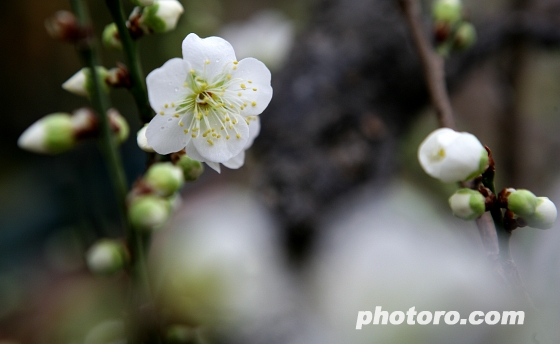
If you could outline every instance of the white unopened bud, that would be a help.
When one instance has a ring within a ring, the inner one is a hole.
[[[422,167],[427,174],[444,182],[456,182],[469,180],[474,178],[483,172],[488,167],[488,153],[477,138],[472,134],[464,132],[457,132],[448,128],[441,128],[432,132],[421,144],[418,151],[418,158]]]
[[[154,151],[152,147],[148,144],[146,135],[147,125],[146,125],[138,131],[137,136],[137,143],[140,148],[144,151],[146,152],[153,153]]]
[[[535,211],[537,205],[538,199],[533,193],[528,190],[522,189],[517,190],[512,188],[506,190],[510,193],[507,196],[507,208],[513,212],[516,215],[524,219],[532,215]]]
[[[138,230],[147,231],[151,231],[159,228],[168,220],[171,211],[169,202],[166,200],[156,196],[150,195],[135,197],[131,202],[129,209],[129,219],[132,226]]]
[[[92,76],[91,72],[89,68],[83,68],[75,74],[65,82],[62,84],[62,88],[71,93],[81,96],[89,97],[93,89],[94,85]],[[105,79],[108,75],[108,71],[104,67],[98,66],[96,70],[101,80],[101,85],[104,91],[107,92],[109,91],[109,87],[105,81]]]
[[[449,204],[451,208],[454,215],[464,220],[473,220],[481,216],[485,211],[485,198],[480,192],[473,190],[464,188],[466,189],[461,189],[454,193],[449,199]]]
[[[527,223],[530,227],[542,229],[547,229],[551,228],[554,224],[556,220],[557,216],[557,210],[555,205],[549,198],[545,197],[537,197],[537,204],[534,213],[530,216],[523,218]]]
[[[122,242],[110,239],[103,239],[96,242],[88,251],[86,255],[86,261],[88,267],[92,273],[103,275],[111,275],[123,269],[128,261],[128,253]]]
[[[149,168],[144,177],[145,182],[153,188],[156,192],[162,196],[170,196],[181,188],[184,182],[183,170],[169,162],[161,162],[154,164]]]
[[[122,42],[121,42],[119,34],[118,29],[115,23],[111,23],[106,26],[102,34],[102,41],[105,47],[111,49],[119,50],[122,49]]]
[[[72,149],[76,144],[72,120],[70,114],[64,113],[55,113],[46,116],[37,121],[24,131],[18,140],[18,146],[23,149],[37,153],[50,154],[58,154]]]
[[[175,0],[156,0],[152,5],[145,7],[140,18],[140,25],[144,27],[149,32],[161,33],[173,30],[176,26],[179,18],[184,11],[183,7],[179,1]]]

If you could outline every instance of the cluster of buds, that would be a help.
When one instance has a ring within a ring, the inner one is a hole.
[[[183,152],[179,152],[172,156],[172,162],[158,162],[151,165],[143,177],[135,185],[129,197],[129,219],[132,226],[136,229],[142,231],[151,231],[156,230],[166,223],[172,212],[178,205],[180,201],[179,191],[185,182],[195,181],[203,173],[203,167],[200,162],[192,159]]]
[[[110,88],[125,87],[130,87],[130,79],[126,66],[119,64],[118,66],[109,70],[102,66],[97,66],[95,69],[100,80],[102,89],[107,93],[109,92]],[[93,77],[90,68],[82,68],[66,81],[62,84],[62,88],[71,93],[89,98],[93,91],[94,83]]]
[[[464,12],[461,0],[434,0],[432,15],[434,20],[434,37],[437,50],[441,55],[446,56],[452,51],[459,51],[467,49],[473,45],[476,41],[476,31],[474,27],[469,21],[465,20]]]
[[[538,197],[528,190],[508,188],[502,191],[499,196],[499,201],[502,207],[506,208],[511,213],[507,214],[508,221],[513,223],[516,227],[522,227],[526,225],[535,228],[544,229],[548,229],[553,226],[557,216],[557,210],[554,203],[547,197]]]
[[[127,26],[130,34],[133,39],[137,39],[147,34],[162,33],[170,31],[176,28],[178,21],[184,10],[182,4],[177,0],[130,0],[136,6],[131,13],[127,22]],[[122,49],[122,45],[116,24],[113,23],[106,26],[102,35],[103,44],[110,49]]]
[[[504,221],[507,229],[512,230],[518,227],[528,226],[543,229],[551,228],[556,220],[557,214],[555,205],[546,197],[538,197],[527,190],[504,189],[499,195],[495,195],[487,188],[479,184],[483,177],[494,170],[493,160],[488,151],[473,134],[462,132],[457,132],[448,128],[440,128],[430,133],[420,146],[418,152],[418,159],[425,172],[431,176],[447,183],[454,182],[467,182],[473,180],[472,185],[473,189],[463,188],[455,192],[449,199],[449,204],[454,215],[465,220],[474,220],[493,207],[498,207],[504,210]]]
[[[71,114],[67,113],[56,113],[50,114],[40,119],[33,124],[22,133],[18,140],[18,147],[32,152],[44,154],[59,154],[71,150],[79,143],[84,140],[99,136],[99,127],[98,120],[95,114],[91,109],[86,108],[82,108],[75,111]],[[128,138],[129,132],[129,127],[124,117],[116,110],[110,109],[107,114],[112,129],[118,143],[122,143]]]

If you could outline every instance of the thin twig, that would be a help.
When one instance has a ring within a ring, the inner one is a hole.
[[[131,86],[130,91],[134,98],[139,112],[140,118],[143,123],[147,123],[151,121],[153,113],[149,104],[143,72],[140,61],[138,51],[138,45],[132,38],[126,24],[126,19],[125,14],[121,0],[106,0],[107,7],[109,8],[111,15],[117,26],[119,33],[119,37],[122,43],[124,53],[131,81]]]
[[[119,210],[125,231],[129,231],[129,227],[126,214],[126,199],[128,187],[121,159],[115,143],[115,137],[110,125],[107,115],[110,105],[109,99],[102,89],[101,80],[96,68],[99,64],[93,39],[89,37],[82,41],[77,43],[77,48],[84,65],[90,69],[93,81],[93,86],[90,97],[92,105],[97,114],[99,121],[101,134],[98,141],[101,152],[106,162],[116,195]],[[82,0],[71,0],[72,7],[78,18],[79,24],[82,28],[86,29],[90,27],[89,15],[85,6]]]
[[[414,42],[420,56],[432,102],[437,111],[440,126],[455,129],[452,109],[446,87],[443,59],[435,53],[425,32],[421,19],[420,7],[417,0],[399,0],[411,30]],[[502,214],[499,207],[495,206],[490,211],[494,225],[493,226],[485,219],[478,220],[479,231],[489,258],[495,262],[495,258],[499,257],[498,275],[504,279],[517,295],[523,295],[532,307],[532,302],[527,293],[519,276],[518,270],[511,256],[509,245],[509,240],[512,233],[504,228]],[[495,195],[494,180],[494,166],[492,161],[491,166],[483,175],[483,182]],[[494,253],[498,246],[498,256]]]
[[[430,42],[425,32],[421,18],[420,6],[416,0],[400,0],[400,2],[413,36],[413,40],[419,54],[424,72],[432,103],[435,108],[440,126],[456,129],[453,113],[447,90],[445,81],[444,62],[443,58],[434,51]]]
[[[138,342],[139,332],[145,330],[137,324],[140,317],[141,308],[150,302],[150,290],[146,262],[146,250],[148,246],[146,236],[132,229],[128,221],[126,200],[128,192],[128,188],[121,159],[116,146],[115,137],[112,131],[106,114],[110,107],[110,100],[101,87],[101,80],[95,67],[99,65],[94,38],[89,36],[86,40],[77,44],[78,49],[85,66],[91,70],[94,86],[91,93],[91,102],[98,116],[101,128],[101,136],[99,140],[99,145],[108,167],[117,197],[124,229],[131,255],[130,270],[131,280],[130,321],[131,325],[130,334],[131,343]],[[84,0],[70,0],[74,11],[78,17],[80,25],[84,28],[90,28],[91,24]]]

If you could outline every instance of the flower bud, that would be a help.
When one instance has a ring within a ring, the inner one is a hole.
[[[179,18],[184,10],[180,2],[176,0],[156,0],[152,5],[145,7],[145,8],[140,19],[140,24],[149,32],[161,33],[173,30],[176,26]]]
[[[114,109],[110,109],[107,114],[109,118],[110,123],[113,129],[116,133],[119,144],[123,142],[128,138],[130,131],[129,125],[124,117],[120,113],[120,112]]]
[[[137,132],[137,143],[140,148],[144,151],[146,152],[153,153],[154,151],[152,147],[148,144],[146,136],[147,124]]]
[[[436,22],[444,22],[448,23],[453,24],[457,22],[462,19],[462,4],[460,0],[436,0],[433,6],[433,17]]]
[[[149,231],[154,230],[162,226],[166,222],[170,215],[170,207],[168,201],[159,197],[151,195],[143,195],[145,196],[140,196],[133,199],[129,207],[129,219],[132,226],[138,230]]]
[[[481,216],[485,211],[485,198],[479,191],[464,188],[459,190],[452,195],[449,199],[449,204],[451,208],[454,215],[464,220],[473,220]]]
[[[554,224],[556,220],[557,214],[557,210],[555,205],[549,198],[545,197],[538,197],[536,206],[535,210],[533,214],[527,217],[522,217],[527,223],[530,227],[541,229],[547,229],[551,228]]]
[[[75,147],[76,141],[71,116],[66,113],[55,113],[46,116],[37,121],[24,131],[18,140],[18,146],[23,149],[37,153],[50,154],[58,154],[69,150]]]
[[[171,195],[180,189],[184,182],[183,172],[182,169],[174,165],[170,162],[162,162],[154,164],[149,168],[144,177],[145,182],[153,188],[160,195],[165,197]]]
[[[107,239],[103,239],[96,242],[87,252],[86,257],[87,266],[92,273],[102,275],[111,275],[123,269],[128,261],[128,253],[123,243],[117,240]]]
[[[460,50],[464,50],[470,48],[476,42],[477,36],[475,27],[470,23],[464,22],[459,25],[455,33],[454,42],[453,48]]]
[[[87,31],[81,28],[76,17],[72,12],[62,10],[56,12],[54,16],[49,18],[45,21],[45,25],[47,32],[52,38],[74,44],[87,37]]]
[[[201,162],[193,159],[186,155],[182,155],[177,162],[176,165],[182,169],[185,181],[192,182],[198,179],[200,175],[204,172],[204,168]]]
[[[469,133],[463,132],[457,132],[448,128],[440,128],[429,134],[419,147],[418,154],[418,158],[421,165],[425,172],[431,176],[447,183],[470,180],[482,173],[488,167],[488,154],[486,150],[475,136]]]
[[[109,49],[120,50],[122,49],[122,42],[121,42],[119,34],[118,29],[115,23],[111,23],[106,26],[102,34],[102,41],[104,46]]]
[[[510,210],[516,215],[524,219],[532,215],[535,211],[537,204],[538,199],[533,193],[528,190],[522,189],[517,190],[515,189],[508,189],[509,195],[507,195],[507,208]]]
[[[153,4],[154,2],[154,0],[131,0],[131,3],[137,6],[149,6]]]
[[[92,76],[91,71],[87,68],[83,68],[75,74],[65,82],[62,85],[63,89],[71,93],[81,96],[89,97],[93,89],[94,85]],[[108,70],[101,66],[97,66],[96,70],[101,80],[101,85],[104,91],[107,92],[109,91],[109,87],[105,81],[108,74]]]

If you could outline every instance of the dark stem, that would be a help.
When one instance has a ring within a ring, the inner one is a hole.
[[[100,128],[100,137],[98,141],[99,147],[108,167],[111,180],[116,194],[121,220],[126,231],[130,231],[127,219],[126,202],[126,198],[128,190],[127,183],[122,163],[115,140],[115,136],[112,130],[107,116],[107,112],[110,107],[110,101],[108,97],[104,92],[101,84],[102,82],[95,67],[99,65],[94,43],[92,37],[87,37],[86,39],[77,43],[77,48],[84,65],[90,69],[93,80],[93,89],[91,90],[90,99],[93,107],[98,117]],[[81,28],[90,28],[90,24],[88,12],[82,0],[71,0],[72,7],[78,18]]]
[[[128,222],[126,201],[128,189],[122,161],[116,147],[115,136],[111,129],[107,114],[110,107],[109,97],[104,92],[101,85],[101,80],[95,68],[99,62],[93,37],[89,36],[83,41],[77,43],[77,48],[85,66],[90,68],[94,86],[90,96],[92,105],[97,113],[99,119],[101,135],[99,139],[99,146],[107,164],[117,197],[119,210],[131,255],[130,271],[131,279],[131,299],[129,319],[131,343],[139,343],[139,331],[143,329],[138,325],[142,306],[143,307],[150,302],[150,290],[146,262],[146,249],[149,238],[132,229]],[[90,28],[91,25],[88,12],[83,0],[70,0],[73,9],[78,17],[80,25],[84,28]]]
[[[138,52],[138,45],[136,41],[132,39],[126,23],[126,17],[121,0],[106,0],[107,7],[109,8],[111,15],[117,26],[122,44],[126,62],[131,80],[131,85],[130,90],[135,100],[139,113],[140,118],[143,123],[147,123],[151,121],[153,114],[149,104],[145,82]]]

